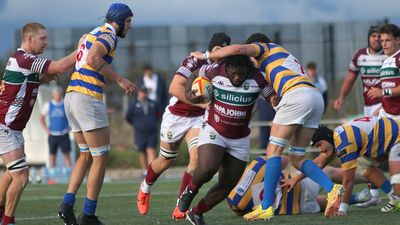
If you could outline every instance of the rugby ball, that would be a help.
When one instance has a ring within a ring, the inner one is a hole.
[[[205,102],[210,102],[213,94],[213,88],[211,82],[206,77],[200,76],[193,81],[191,90],[196,90],[195,96],[203,95],[205,98]]]

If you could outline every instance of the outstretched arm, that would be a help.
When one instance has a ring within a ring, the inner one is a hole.
[[[206,53],[208,52],[204,53],[198,51],[196,52],[192,52],[191,55],[199,59],[205,60],[209,59],[213,61],[218,60],[225,57],[235,55],[245,55],[250,57],[254,57],[257,56],[257,50],[253,45],[249,44],[242,45],[236,44],[237,45],[232,45],[225,47],[219,49],[212,52]]]

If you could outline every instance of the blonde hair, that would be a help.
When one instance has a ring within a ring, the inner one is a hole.
[[[42,30],[46,30],[46,27],[43,25],[39,23],[35,22],[33,22],[25,24],[23,28],[22,29],[21,33],[22,35],[22,39],[24,39],[30,34],[34,34],[39,30],[44,29]]]

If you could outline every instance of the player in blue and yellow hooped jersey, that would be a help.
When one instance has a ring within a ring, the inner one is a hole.
[[[130,94],[134,92],[136,88],[132,82],[112,70],[110,66],[113,60],[115,51],[117,44],[117,37],[124,38],[131,27],[131,23],[133,14],[131,10],[127,5],[120,3],[114,3],[110,7],[105,17],[106,21],[105,25],[96,28],[86,35],[84,42],[79,46],[74,71],[67,89],[65,99],[65,111],[76,140],[80,149],[80,154],[72,172],[68,188],[58,212],[59,217],[64,220],[65,224],[78,224],[73,209],[76,194],[87,171],[88,172],[87,193],[84,203],[82,214],[79,219],[79,224],[102,224],[95,215],[97,203],[103,181],[108,159],[108,153],[110,149],[110,138],[108,118],[105,104],[103,101],[103,95],[105,83],[105,77],[113,80],[124,90],[126,94]]]
[[[275,190],[276,196],[273,206],[275,215],[292,215],[301,214],[318,213],[325,207],[326,203],[325,196],[319,195],[321,187],[310,179],[296,180],[301,177],[300,172],[287,165],[289,164],[286,156],[282,156],[282,162],[281,181],[279,187]],[[247,167],[238,183],[232,190],[227,198],[227,202],[230,207],[236,214],[241,215],[250,212],[254,205],[258,205],[262,201],[263,195],[263,184],[265,165],[265,157],[256,157]],[[324,169],[324,173],[328,174],[337,182],[342,182],[342,169],[328,166]],[[368,201],[371,197],[368,188],[352,196],[352,204]],[[356,176],[356,183],[364,183],[367,181],[360,176]],[[296,181],[293,185],[287,185],[290,179]]]
[[[339,157],[343,171],[343,184],[346,191],[343,196],[337,215],[346,215],[346,212],[353,186],[354,177],[357,169],[363,176],[365,176],[376,186],[381,188],[388,196],[390,200],[388,204],[380,210],[383,212],[391,212],[399,209],[400,197],[399,199],[400,189],[400,137],[399,132],[400,122],[384,117],[362,117],[346,123],[338,127],[333,131],[322,125],[316,130],[311,143],[318,148],[321,153],[316,160],[322,165],[326,165],[335,155]],[[388,156],[389,168],[391,176],[391,181],[387,180],[381,171],[376,167],[381,161],[385,160]]]
[[[322,171],[317,165],[310,160],[305,160],[304,157],[306,149],[313,134],[318,125],[324,110],[324,104],[322,96],[312,83],[312,81],[306,74],[300,63],[295,57],[282,47],[270,41],[268,37],[260,33],[255,33],[250,36],[244,45],[231,45],[210,53],[192,52],[193,56],[200,59],[204,59],[217,60],[232,55],[246,55],[250,57],[254,57],[261,72],[265,73],[266,79],[272,84],[275,91],[282,98],[276,109],[276,114],[272,123],[270,140],[266,151],[267,157],[267,162],[265,170],[270,172],[265,173],[264,186],[264,195],[263,202],[252,212],[244,216],[245,220],[271,219],[274,215],[274,211],[272,205],[275,198],[275,189],[279,181],[281,164],[281,157],[283,150],[290,142],[289,151],[289,157],[292,165],[324,188],[328,194],[328,205],[326,208],[325,216],[335,208],[335,204],[339,199],[342,187],[341,185],[335,185]]]

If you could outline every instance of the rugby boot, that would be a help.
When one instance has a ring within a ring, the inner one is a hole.
[[[185,189],[178,200],[178,207],[181,212],[186,212],[189,208],[191,203],[198,192],[199,191],[193,191],[187,187]]]
[[[194,210],[190,210],[186,215],[186,219],[193,225],[207,225],[204,220],[203,218],[203,214],[196,214],[192,211]]]
[[[93,215],[87,216],[89,215],[81,214],[79,217],[79,225],[106,225],[100,221],[97,216]]]
[[[327,196],[327,205],[325,209],[324,215],[327,217],[329,217],[334,216],[337,212],[339,208],[341,201],[341,197],[345,191],[343,186],[339,184],[334,184],[334,186]]]
[[[147,193],[142,192],[141,188],[139,188],[139,191],[137,199],[137,207],[139,214],[144,215],[146,215],[147,214],[149,210],[149,205],[150,193],[151,192]]]
[[[262,205],[260,204],[252,209],[254,210],[244,215],[243,218],[247,221],[265,220],[269,220],[273,218],[275,209],[274,211],[273,205],[264,210],[262,209]]]
[[[187,217],[186,216],[187,212],[181,212],[179,209],[178,205],[177,204],[172,214],[172,218],[176,220],[176,221],[183,220]]]
[[[381,212],[386,213],[398,211],[400,208],[400,200],[390,200],[382,209],[381,207]]]
[[[67,204],[63,202],[60,206],[58,212],[58,217],[62,219],[64,221],[65,225],[78,225],[78,223],[76,217],[74,213],[73,207],[72,207]]]

